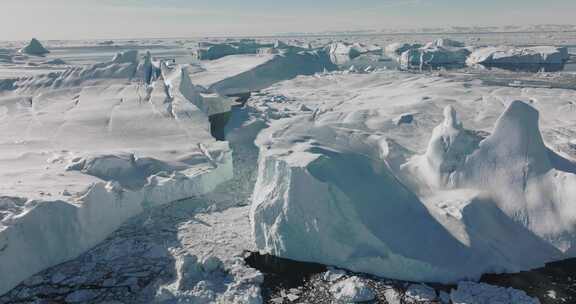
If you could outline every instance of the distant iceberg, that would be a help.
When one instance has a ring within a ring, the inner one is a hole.
[[[533,65],[556,64],[564,64],[569,58],[568,50],[564,47],[545,46],[529,47],[521,48],[515,47],[500,46],[496,47],[486,47],[475,50],[467,59],[467,63],[471,65],[480,64],[490,66],[504,66],[529,64]]]
[[[20,53],[37,56],[43,56],[49,53],[50,53],[40,42],[40,41],[35,38],[33,38],[28,45],[21,49]]]
[[[419,66],[433,66],[456,65],[464,65],[470,53],[469,49],[464,47],[463,43],[447,39],[440,39],[429,43],[422,47],[418,48],[411,47],[406,49],[399,57],[400,64],[406,67]]]

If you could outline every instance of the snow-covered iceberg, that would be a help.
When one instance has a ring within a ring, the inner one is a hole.
[[[486,47],[478,49],[471,53],[466,62],[471,65],[480,64],[490,66],[502,66],[525,65],[560,65],[565,63],[569,58],[568,50],[564,47],[543,46],[533,47],[511,47],[502,46],[498,47]]]
[[[39,76],[21,80],[9,91],[0,92],[0,147],[0,294],[5,292],[29,276],[48,267],[75,257],[103,240],[126,220],[147,208],[207,193],[222,183],[232,178],[232,155],[227,142],[218,142],[211,134],[210,116],[230,110],[231,99],[207,92],[191,83],[186,67],[169,68],[162,64],[161,72],[157,71],[148,54],[141,60],[136,51],[118,54],[112,61],[80,69],[74,68],[53,76]]]
[[[313,111],[275,122],[257,138],[260,154],[258,178],[254,192],[251,217],[257,245],[262,251],[291,259],[321,263],[386,277],[413,281],[454,282],[464,279],[474,279],[486,272],[516,271],[538,267],[549,261],[575,255],[576,241],[573,228],[576,220],[570,201],[576,194],[576,164],[545,146],[539,127],[539,112],[527,102],[514,101],[513,96],[523,94],[517,89],[503,91],[498,88],[479,87],[472,91],[463,83],[423,77],[408,78],[390,74],[334,76],[284,84],[272,91],[289,95],[285,98],[296,104],[304,99]],[[534,91],[526,92],[536,100],[547,116],[557,115],[574,122],[556,107],[567,99],[549,102],[545,92]],[[452,104],[464,109],[465,121],[490,132],[465,129]],[[413,123],[395,124],[394,119],[407,108],[412,109]],[[421,137],[433,123],[437,125],[431,136]],[[427,147],[419,147],[419,142],[430,139]],[[443,112],[438,110],[438,105],[448,105]],[[262,107],[274,105],[264,99]],[[492,101],[496,93],[506,95]]]
[[[195,57],[200,60],[215,60],[227,56],[245,54],[255,54],[259,53],[261,49],[268,48],[273,48],[277,45],[273,43],[260,43],[252,39],[243,39],[236,41],[226,41],[218,43],[206,42],[200,42],[194,53]]]
[[[375,46],[370,46],[357,43],[336,42],[331,44],[327,48],[331,55],[345,55],[350,57],[351,59],[367,53],[382,53],[382,48]]]
[[[256,91],[260,90],[280,81],[291,79],[299,75],[311,75],[325,71],[335,69],[327,54],[322,51],[302,51],[300,52],[290,52],[281,54],[253,55],[239,55],[229,56],[216,60],[203,62],[190,71],[190,77],[193,83],[200,85],[210,90],[223,95],[231,95]]]
[[[21,53],[29,55],[39,56],[43,56],[49,53],[50,53],[40,42],[40,41],[35,38],[33,38],[29,43],[29,44],[24,47],[20,50]]]
[[[412,49],[417,49],[422,47],[423,45],[419,44],[399,43],[393,43],[391,44],[386,46],[384,50],[385,54],[395,59],[397,59],[405,52]]]
[[[422,47],[418,48],[409,48],[402,53],[401,54],[398,59],[401,65],[408,67],[417,66],[415,67],[430,66],[459,65],[464,65],[470,53],[470,49],[463,47],[462,43],[446,39],[439,39],[439,40],[429,43]]]
[[[336,42],[332,43],[325,47],[326,52],[328,52],[333,63],[338,64],[346,63],[346,62],[365,54],[372,54],[379,55],[383,53],[383,49],[381,47],[374,45],[366,45],[359,43]]]
[[[110,61],[87,66],[71,66],[63,72],[56,72],[27,77],[18,78],[14,84],[17,93],[21,95],[25,94],[35,94],[36,90],[49,88],[54,90],[59,89],[79,86],[88,83],[102,82],[106,83],[113,82],[117,82],[121,79],[138,81],[147,84],[159,77],[161,73],[160,62],[153,62],[149,51],[141,58],[138,51],[132,50],[116,54]]]

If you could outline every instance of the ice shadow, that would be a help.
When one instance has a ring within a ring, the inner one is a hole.
[[[308,171],[317,179],[342,191],[351,203],[349,207],[359,216],[359,221],[369,232],[380,240],[392,253],[436,267],[444,270],[446,274],[451,273],[453,279],[468,272],[477,276],[482,269],[485,256],[477,255],[477,248],[468,247],[455,238],[448,230],[433,217],[418,197],[398,180],[382,162],[372,160],[363,155],[337,152],[315,147],[311,149],[311,153],[321,154],[320,158],[308,166]],[[356,249],[351,258],[376,257],[382,254],[377,248],[375,244],[355,244]]]

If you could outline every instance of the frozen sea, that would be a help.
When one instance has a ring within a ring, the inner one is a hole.
[[[573,265],[576,249],[574,194],[576,166],[576,31],[559,32],[346,34],[243,37],[265,44],[309,45],[316,49],[334,42],[355,43],[383,48],[395,42],[424,44],[441,38],[457,40],[472,48],[487,46],[531,47],[545,45],[567,48],[572,58],[561,66],[472,67],[464,65],[404,67],[391,55],[368,53],[333,64],[316,53],[231,55],[212,61],[197,59],[198,43],[228,43],[231,38],[196,38],[42,41],[50,53],[41,57],[17,53],[28,41],[0,41],[0,177],[0,303],[332,303],[365,297],[368,303],[570,303],[576,299]],[[506,168],[492,176],[469,174],[470,168],[486,171],[483,161]],[[396,197],[400,204],[383,207],[370,194]],[[455,156],[459,160],[428,168],[426,162]],[[380,219],[369,211],[388,213]],[[454,271],[450,263],[464,265]]]

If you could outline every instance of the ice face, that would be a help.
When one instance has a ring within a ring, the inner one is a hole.
[[[525,65],[551,65],[556,64],[560,65],[565,63],[569,57],[567,49],[564,47],[540,46],[536,47],[517,48],[511,47],[488,47],[477,49],[471,54],[467,60],[467,63],[471,65],[480,64],[490,66],[502,66]]]
[[[32,55],[37,56],[42,56],[47,54],[50,53],[36,38],[33,38],[28,45],[21,49],[20,52],[24,54]]]
[[[539,112],[530,101],[512,100],[518,91],[506,91],[505,103],[486,108],[486,104],[472,102],[487,97],[492,90],[480,87],[471,92],[459,84],[440,81],[432,85],[416,80],[382,74],[367,76],[337,76],[315,79],[309,83],[303,80],[286,83],[272,91],[297,104],[301,95],[312,101],[306,105],[314,111],[274,123],[259,136],[260,157],[258,178],[253,197],[252,220],[257,244],[261,250],[287,258],[316,262],[392,278],[421,281],[452,282],[467,278],[476,278],[485,271],[512,271],[540,266],[543,262],[571,255],[574,242],[570,236],[575,219],[568,205],[575,179],[568,161],[551,161],[560,157],[545,146],[539,127]],[[440,104],[447,105],[441,112],[434,92],[462,92]],[[405,113],[410,108],[413,122],[409,124],[396,124],[397,113]],[[431,136],[415,141],[419,128],[433,129]],[[479,125],[478,117],[493,117],[481,120],[483,132],[468,129],[466,124]],[[558,110],[552,105],[537,103],[548,115]],[[261,107],[274,107],[273,99],[263,99]],[[420,153],[411,152],[408,147],[424,151]],[[459,112],[456,107],[467,109]],[[269,115],[278,115],[271,110]],[[405,138],[410,133],[412,140]]]

